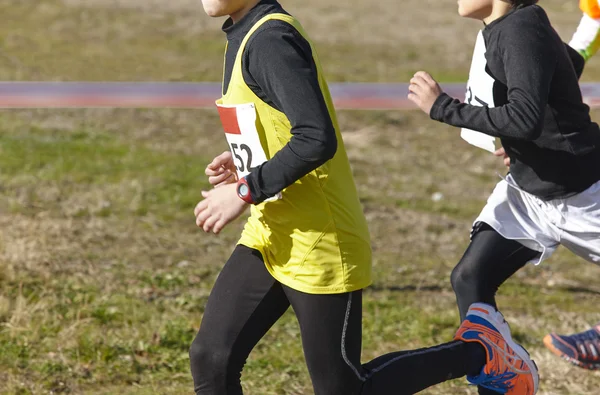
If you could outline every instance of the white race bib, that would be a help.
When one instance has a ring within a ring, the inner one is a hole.
[[[468,81],[466,94],[465,103],[476,106],[488,107],[493,108],[495,104],[494,101],[494,80],[486,71],[487,62],[485,58],[486,46],[481,30],[478,34]],[[470,144],[489,151],[493,153],[496,149],[494,137],[469,129],[463,128],[461,131],[461,137]]]
[[[249,174],[257,167],[267,161],[267,157],[260,141],[259,135],[256,126],[256,109],[253,103],[227,106],[217,104],[217,106],[228,144],[232,154],[237,171],[238,179]],[[281,192],[276,195],[266,201],[281,199]]]

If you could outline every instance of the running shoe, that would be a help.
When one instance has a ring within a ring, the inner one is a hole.
[[[485,348],[487,361],[478,376],[467,376],[468,382],[489,389],[501,394],[522,395],[533,395],[537,393],[539,378],[537,367],[525,349],[513,341],[509,327],[502,314],[489,304],[476,303],[470,306],[467,316],[454,338],[466,342],[478,342]]]
[[[546,335],[543,340],[544,345],[555,354],[575,365],[585,369],[591,370],[600,369],[600,323],[589,330],[571,335],[560,335],[553,333]]]

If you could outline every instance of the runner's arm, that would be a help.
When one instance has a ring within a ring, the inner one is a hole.
[[[541,132],[545,111],[548,100],[549,91],[557,61],[555,48],[547,44],[553,41],[547,36],[549,32],[542,31],[534,24],[522,26],[518,29],[505,29],[502,33],[502,41],[498,48],[506,77],[508,92],[508,104],[493,108],[468,105],[450,97],[444,93],[437,98],[430,112],[431,118],[454,126],[472,129],[494,137],[509,138],[523,140],[534,140]]]
[[[286,115],[291,124],[292,139],[269,160],[258,167],[246,178],[250,188],[253,201],[259,203],[276,194],[302,177],[325,163],[334,156],[337,149],[337,141],[334,126],[319,84],[317,69],[313,59],[310,44],[292,27],[277,21],[271,21],[266,29],[256,33],[249,43],[244,61],[250,78],[246,82],[264,93],[264,100]]]

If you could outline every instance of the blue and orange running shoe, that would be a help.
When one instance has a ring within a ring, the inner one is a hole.
[[[512,340],[510,329],[501,313],[490,305],[479,303],[471,305],[466,317],[455,336],[455,340],[460,340],[466,342],[478,342],[485,348],[487,361],[478,376],[467,376],[468,381],[472,384],[483,387],[501,394],[524,395],[533,395],[537,393],[539,378],[537,367],[525,349]]]
[[[545,336],[543,340],[544,345],[554,353],[573,364],[582,368],[591,370],[600,369],[600,323],[590,330],[572,335],[558,335],[554,333]]]

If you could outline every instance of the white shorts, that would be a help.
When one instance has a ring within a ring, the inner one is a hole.
[[[488,224],[506,239],[516,240],[526,247],[540,252],[540,256],[533,261],[536,265],[551,256],[559,245],[563,245],[577,255],[591,262],[600,264],[600,182],[596,183],[583,192],[568,198],[545,201],[520,189],[510,174],[505,179],[498,183],[483,210],[475,222],[483,222]]]

